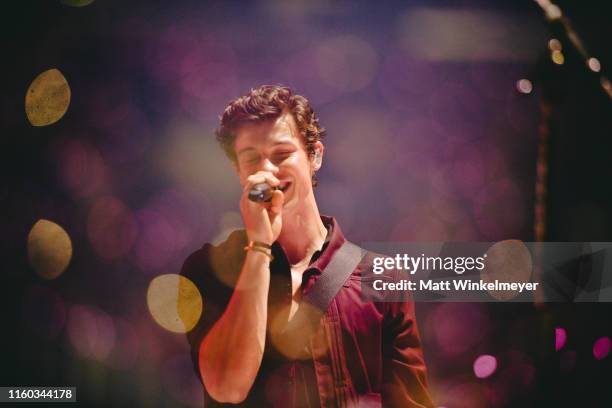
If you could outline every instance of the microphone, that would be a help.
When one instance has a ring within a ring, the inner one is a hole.
[[[279,187],[273,187],[266,183],[260,183],[252,186],[252,187],[248,194],[248,198],[252,201],[257,202],[267,202],[271,201],[272,191],[277,190]]]

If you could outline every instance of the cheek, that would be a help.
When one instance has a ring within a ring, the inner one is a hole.
[[[239,181],[241,186],[244,186],[248,177],[250,176],[250,172],[249,174],[243,167],[243,169],[239,169],[237,173],[238,175]]]
[[[292,157],[288,159],[285,164],[292,169],[290,170],[299,174],[300,178],[310,178],[311,167],[310,163],[306,157],[296,156],[297,157]]]

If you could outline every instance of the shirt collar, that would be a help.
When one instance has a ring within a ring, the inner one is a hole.
[[[310,260],[309,265],[305,272],[317,273],[321,273],[329,263],[335,252],[344,244],[345,240],[344,236],[337,222],[334,217],[321,215],[321,219],[327,230],[327,235],[321,249],[314,252]],[[285,265],[289,269],[289,263],[281,245],[277,241],[272,244],[272,254],[275,258],[272,262],[273,270],[279,267],[284,268],[280,265]]]
[[[308,269],[315,269],[321,272],[324,270],[337,250],[343,245],[346,240],[337,222],[334,217],[321,215],[321,220],[328,230],[327,236],[322,248],[314,253],[309,266]]]

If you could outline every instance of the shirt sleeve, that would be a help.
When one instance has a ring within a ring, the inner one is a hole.
[[[408,301],[387,303],[387,310],[383,323],[383,373],[382,396],[382,407],[433,407],[433,403],[429,394],[427,380],[427,372],[424,359],[414,311],[414,305],[413,300]]]

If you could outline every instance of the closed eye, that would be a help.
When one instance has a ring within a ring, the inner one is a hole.
[[[248,157],[243,160],[243,163],[247,165],[252,165],[256,164],[259,160],[259,157],[257,156],[250,156],[252,157]]]
[[[274,161],[279,162],[277,161],[282,161],[288,158],[293,152],[289,151],[285,151],[281,152],[278,152],[274,154]]]

